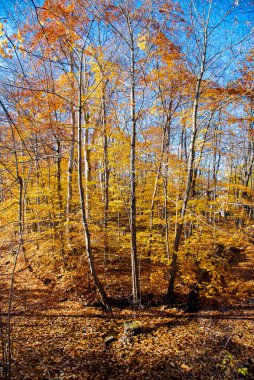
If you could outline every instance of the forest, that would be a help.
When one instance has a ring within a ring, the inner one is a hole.
[[[254,2],[249,0],[0,0],[0,7],[0,344],[0,378],[5,379],[254,379],[254,314],[254,92],[253,88],[254,66],[253,28]]]

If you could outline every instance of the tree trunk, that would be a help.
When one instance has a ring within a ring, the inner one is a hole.
[[[131,110],[130,108],[131,116],[131,143],[130,166],[130,175],[131,189],[130,212],[130,219],[131,241],[131,257],[132,279],[132,288],[133,304],[140,304],[140,284],[138,272],[137,251],[137,244],[136,237],[137,233],[136,228],[136,113],[135,90],[135,53],[134,48],[133,31],[129,22],[129,28],[131,40],[131,89],[130,94]]]
[[[185,189],[181,211],[180,220],[176,227],[176,231],[173,249],[173,255],[171,264],[170,269],[170,279],[167,293],[167,297],[168,303],[172,305],[175,301],[175,297],[174,290],[177,271],[177,267],[178,253],[184,222],[185,215],[187,210],[189,199],[193,185],[193,177],[195,154],[195,145],[198,129],[198,111],[202,80],[205,70],[206,57],[207,49],[208,27],[209,19],[210,17],[211,5],[210,3],[210,8],[204,29],[204,38],[202,56],[200,71],[196,81],[196,86],[193,105],[192,118],[192,126],[191,139],[189,149],[189,153],[187,169],[187,176]]]
[[[108,246],[108,224],[109,202],[109,171],[108,152],[108,148],[107,125],[106,104],[105,85],[106,84],[103,84],[102,93],[102,118],[103,140],[103,186],[104,208],[104,218],[103,222],[104,232],[104,259],[107,260],[108,251],[109,247]]]
[[[70,245],[70,217],[72,210],[73,187],[73,179],[74,157],[75,147],[76,123],[76,119],[75,112],[76,111],[72,110],[71,115],[71,126],[72,124],[71,137],[70,148],[68,164],[67,188],[67,197],[66,212],[67,234],[67,240],[69,247]]]
[[[70,147],[68,164],[67,183],[67,194],[66,213],[67,235],[67,243],[70,247],[71,242],[70,241],[70,219],[72,211],[73,186],[73,179],[74,159],[75,149],[76,127],[76,116],[75,111],[73,106],[72,105],[71,114],[71,134]],[[71,73],[74,74],[74,67],[73,56],[71,56]],[[71,84],[71,85],[73,101],[74,103],[74,90],[75,92],[74,85],[73,81],[72,79]]]
[[[90,216],[90,196],[89,191],[90,193],[89,185],[91,181],[91,168],[90,157],[89,136],[89,127],[88,129],[89,116],[87,112],[85,115],[85,121],[84,142],[84,163],[85,183],[85,201],[86,215],[88,219]]]
[[[82,177],[82,87],[83,65],[83,55],[84,51],[82,51],[80,65],[79,83],[78,110],[78,121],[77,125],[78,129],[78,184],[80,200],[80,205],[85,239],[86,247],[86,253],[90,269],[91,274],[95,285],[98,291],[101,298],[102,302],[107,309],[110,310],[108,298],[103,286],[98,277],[97,272],[95,268],[94,259],[91,246],[91,241],[89,227],[87,217],[86,205],[85,200]]]

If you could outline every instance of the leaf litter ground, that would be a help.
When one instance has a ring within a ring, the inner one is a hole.
[[[30,379],[56,379],[60,380],[71,379],[230,379],[254,379],[254,299],[249,295],[247,299],[242,299],[215,309],[207,307],[196,313],[189,314],[177,309],[170,309],[164,306],[147,307],[137,310],[130,307],[114,307],[111,314],[98,307],[92,306],[84,306],[84,300],[70,296],[56,288],[47,286],[24,267],[21,262],[17,269],[12,311],[12,339],[13,351],[12,378],[21,380]],[[238,264],[235,268],[240,274],[243,285],[252,290],[254,283],[252,273],[254,260],[252,245],[247,253],[245,261]],[[11,265],[3,262],[1,267],[2,277],[2,312],[5,320]],[[138,334],[128,337],[124,336],[124,325],[125,321],[135,321],[139,327]],[[107,345],[107,338],[114,338]]]

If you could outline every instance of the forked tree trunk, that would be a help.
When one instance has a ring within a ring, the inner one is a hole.
[[[81,55],[80,65],[79,82],[78,105],[78,120],[77,124],[78,130],[78,183],[82,221],[84,232],[86,247],[86,253],[90,269],[91,274],[95,285],[98,291],[101,298],[102,302],[107,309],[110,310],[109,301],[107,295],[103,286],[98,277],[97,272],[95,268],[94,259],[92,251],[91,244],[90,232],[87,217],[86,206],[83,186],[82,175],[82,113],[82,89],[83,67],[83,60],[84,48]]]
[[[173,248],[173,253],[172,260],[170,268],[170,279],[167,293],[167,297],[168,303],[172,305],[175,301],[175,297],[174,290],[177,271],[178,253],[182,233],[184,224],[184,220],[187,209],[188,204],[190,195],[193,187],[193,174],[194,170],[195,150],[196,140],[198,129],[198,113],[199,101],[201,89],[201,85],[203,77],[205,70],[206,56],[207,50],[208,26],[209,21],[210,17],[211,5],[210,3],[210,8],[204,29],[204,37],[202,57],[201,65],[199,74],[197,78],[194,98],[192,116],[192,128],[187,169],[187,176],[185,189],[181,211],[180,220],[177,224],[175,238]]]

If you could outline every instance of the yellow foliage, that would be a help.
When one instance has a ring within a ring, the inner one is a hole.
[[[141,35],[138,36],[138,40],[137,44],[140,49],[144,51],[147,49],[148,36],[145,34]]]

